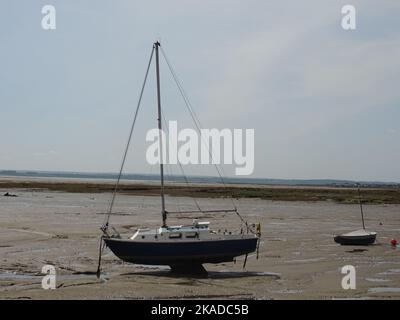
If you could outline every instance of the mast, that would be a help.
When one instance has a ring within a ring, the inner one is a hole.
[[[364,220],[363,211],[361,198],[360,189],[358,185],[358,191],[359,203],[361,212],[362,222],[363,228],[365,231],[365,227]]]
[[[160,43],[157,41],[154,45],[156,56],[156,66],[157,88],[157,92],[158,114],[158,118],[159,140],[160,164],[161,186],[161,201],[162,209],[161,211],[163,223],[162,222],[162,227],[166,227],[166,212],[165,208],[164,185],[164,181],[163,154],[162,145],[163,147],[162,138],[162,122],[161,105],[160,82],[159,58],[159,51]]]

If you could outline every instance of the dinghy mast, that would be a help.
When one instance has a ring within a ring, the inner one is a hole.
[[[361,212],[362,222],[363,228],[365,231],[365,225],[364,221],[363,210],[361,198],[360,188],[358,184],[358,193],[359,203]]]

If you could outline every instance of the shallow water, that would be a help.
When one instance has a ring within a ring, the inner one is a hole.
[[[45,275],[46,274],[35,275],[37,274],[21,274],[10,272],[3,272],[5,273],[0,273],[0,280],[34,280],[41,281]],[[59,281],[71,280],[75,280],[85,278],[87,278],[88,275],[84,273],[80,274],[76,274],[71,274],[57,275],[56,278]]]
[[[304,263],[317,262],[325,260],[325,258],[319,257],[317,258],[304,259],[300,259],[288,260],[284,262],[286,263]]]
[[[304,291],[302,290],[296,290],[285,289],[281,290],[270,290],[271,293],[286,294],[300,294]]]
[[[394,287],[377,287],[375,288],[369,288],[368,291],[370,293],[400,293],[400,288]]]
[[[0,280],[32,280],[39,279],[39,276],[36,275],[20,274],[15,273],[11,272],[2,272],[4,273],[0,273]]]
[[[395,275],[399,273],[400,273],[400,269],[390,269],[388,270],[377,274],[380,275]]]
[[[366,281],[373,282],[389,282],[391,281],[387,279],[375,278],[365,278]]]

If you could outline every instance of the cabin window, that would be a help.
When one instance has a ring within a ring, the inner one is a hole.
[[[145,239],[145,237],[146,236],[142,235],[142,239]]]
[[[182,237],[182,233],[171,233],[170,235],[169,233],[169,238],[181,238]]]
[[[186,238],[194,238],[198,237],[198,233],[196,232],[189,232],[185,234]]]

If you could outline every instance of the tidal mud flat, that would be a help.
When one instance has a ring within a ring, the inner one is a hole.
[[[121,262],[107,249],[103,257],[102,277],[98,281],[96,274],[100,229],[111,195],[106,192],[100,193],[51,191],[43,189],[0,189],[0,299],[151,299],[155,298],[190,299],[194,298],[243,299],[400,299],[400,248],[394,248],[389,244],[392,238],[400,239],[400,204],[382,204],[364,205],[366,226],[378,232],[376,245],[365,247],[339,246],[333,242],[333,234],[342,233],[360,228],[359,206],[355,204],[342,204],[331,201],[274,201],[255,198],[243,198],[234,200],[241,213],[249,222],[261,222],[262,238],[258,261],[254,255],[249,256],[245,271],[242,258],[233,263],[205,266],[209,273],[207,278],[182,277],[172,276],[166,267],[133,265]],[[111,223],[123,234],[132,234],[136,228],[143,226],[155,227],[160,225],[160,199],[154,195],[126,195],[118,195]],[[196,215],[176,214],[168,218],[171,225],[191,223],[194,218],[210,221],[213,229],[240,229],[240,221],[233,213]],[[44,290],[41,286],[42,277],[41,270],[45,264],[55,265],[57,273],[56,290]],[[187,197],[167,196],[167,207],[172,211],[195,209],[194,199]],[[343,290],[341,284],[342,278],[341,267],[352,264],[356,269],[356,290]],[[226,199],[200,197],[196,199],[202,208],[226,208],[231,203]],[[7,191],[18,197],[3,197]]]

